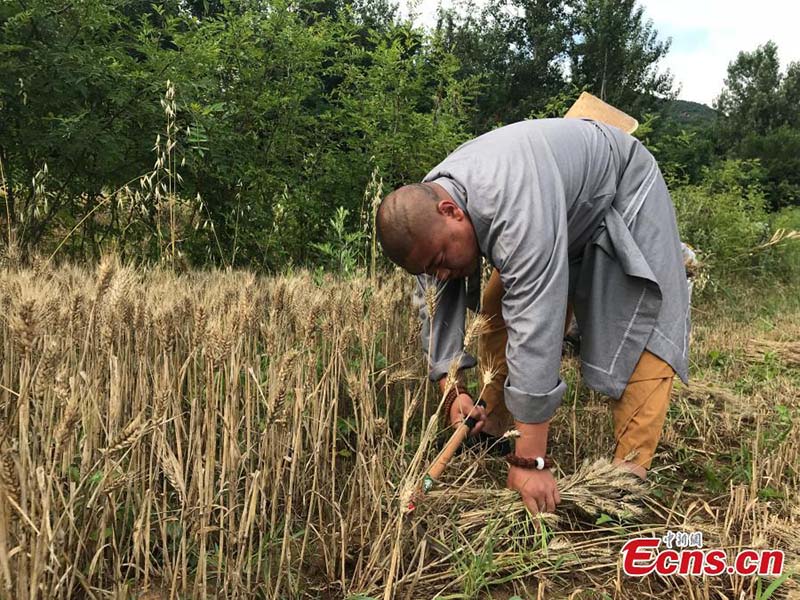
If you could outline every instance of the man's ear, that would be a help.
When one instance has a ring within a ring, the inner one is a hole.
[[[453,217],[460,221],[463,216],[463,212],[457,204],[451,199],[447,198],[439,201],[437,205],[437,211],[442,215],[446,217]]]

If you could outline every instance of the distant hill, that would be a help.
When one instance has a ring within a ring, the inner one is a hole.
[[[691,101],[679,100],[674,100],[666,103],[664,110],[664,115],[666,120],[673,122],[680,127],[697,128],[712,124],[717,118],[717,111],[710,107],[704,104]]]

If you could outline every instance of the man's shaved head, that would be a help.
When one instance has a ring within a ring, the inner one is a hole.
[[[417,183],[398,188],[384,198],[379,207],[376,218],[377,234],[384,252],[388,258],[397,264],[404,266],[415,245],[421,240],[431,237],[432,233],[440,222],[441,216],[437,209],[438,197],[436,192],[430,185]]]
[[[476,236],[467,212],[461,208],[445,190],[436,183],[428,184],[413,184],[402,187],[389,194],[381,203],[376,216],[377,235],[383,249],[388,258],[412,274],[428,273],[443,281],[467,276],[475,271],[479,264],[479,251]]]

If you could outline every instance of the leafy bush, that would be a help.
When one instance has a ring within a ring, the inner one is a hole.
[[[771,209],[776,209],[786,206],[800,206],[800,131],[785,125],[763,135],[751,134],[742,141],[739,150],[740,155],[749,159],[758,159],[766,174],[765,189]]]
[[[769,239],[769,227],[765,196],[760,185],[761,171],[757,161],[726,160],[711,168],[706,169],[700,184],[683,186],[674,190],[673,195],[682,239],[699,250],[715,275],[726,275],[760,269],[764,266],[763,253],[753,252],[756,247]]]
[[[164,256],[159,211],[151,204],[110,202],[111,190],[124,189],[151,171],[153,141],[163,129],[164,115],[159,104],[167,79],[175,85],[169,115],[172,131],[167,147],[179,162],[160,165],[176,183],[164,196],[202,199],[188,204],[189,223],[208,223],[169,238],[170,257],[176,244],[193,264],[233,264],[273,269],[315,261],[320,251],[311,244],[339,243],[328,226],[340,206],[358,216],[364,190],[376,168],[389,187],[420,179],[428,169],[464,140],[476,86],[472,79],[456,79],[459,63],[441,39],[408,22],[390,20],[374,28],[345,4],[293,3],[282,0],[219,4],[193,15],[205,3],[167,3],[132,7],[136,3],[89,0],[54,11],[49,0],[0,8],[0,46],[4,68],[0,70],[0,158],[2,189],[8,189],[0,231],[16,230],[19,246],[49,252],[77,225],[59,254],[77,257],[98,256],[109,247],[152,261]]]
[[[787,239],[771,248],[769,258],[771,262],[770,269],[779,275],[787,279],[800,277],[800,238],[796,234],[792,239]],[[800,232],[800,207],[787,207],[772,215],[771,224],[771,230],[776,231],[783,230],[790,235],[794,232]]]
[[[350,211],[342,207],[338,207],[334,216],[329,222],[332,234],[328,236],[330,240],[322,243],[313,243],[312,246],[320,253],[323,265],[342,274],[351,275],[355,273],[359,267],[366,261],[363,255],[364,243],[368,234],[362,230],[348,231],[346,223]]]

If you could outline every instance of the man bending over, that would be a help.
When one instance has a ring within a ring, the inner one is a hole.
[[[560,499],[553,475],[545,466],[549,423],[567,388],[559,376],[562,340],[568,304],[573,308],[581,333],[581,372],[587,386],[610,397],[616,443],[614,460],[644,478],[663,429],[674,373],[686,382],[690,319],[687,286],[674,208],[656,161],[640,142],[617,128],[593,120],[547,119],[520,122],[494,130],[462,145],[428,173],[422,183],[405,186],[389,194],[378,209],[377,230],[382,249],[391,260],[417,277],[420,296],[428,286],[437,286],[439,300],[432,316],[420,301],[423,341],[430,368],[429,377],[443,386],[451,362],[459,359],[461,369],[475,366],[475,359],[462,351],[466,308],[477,309],[480,256],[495,268],[483,293],[481,310],[490,320],[491,330],[481,344],[481,359],[498,368],[498,376],[485,392],[486,410],[474,408],[472,398],[459,390],[448,416],[453,424],[473,410],[481,417],[476,429],[500,436],[511,418],[520,434],[510,461],[508,487],[518,490],[530,512],[553,511]]]

